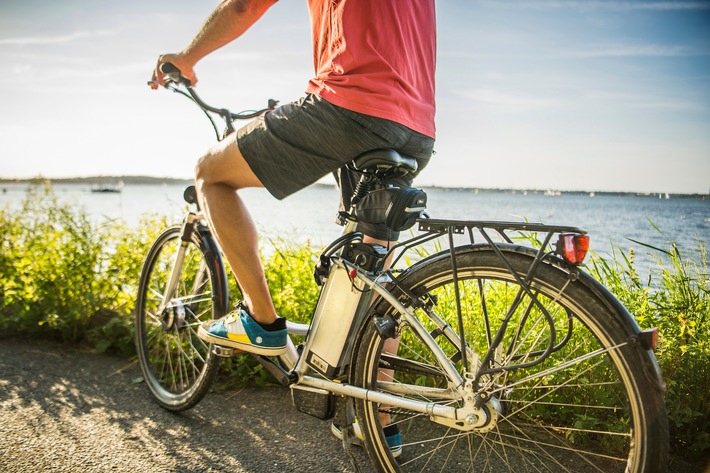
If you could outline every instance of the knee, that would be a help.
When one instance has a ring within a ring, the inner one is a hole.
[[[196,185],[201,186],[208,179],[209,173],[209,155],[205,155],[198,159],[194,169],[194,174]]]
[[[195,166],[194,171],[195,184],[199,194],[206,188],[213,185],[221,183],[222,173],[219,172],[219,164],[217,158],[213,152],[209,151],[206,154],[199,158]]]
[[[223,185],[236,190],[246,187],[260,186],[260,182],[253,173],[239,151],[234,138],[230,136],[208,151],[197,162],[195,168],[195,181],[198,189],[218,185]]]
[[[203,207],[205,206],[204,198],[210,193],[210,189],[219,184],[219,175],[217,163],[215,163],[215,158],[214,154],[208,151],[206,154],[199,158],[195,165],[194,172],[194,180],[197,193]]]

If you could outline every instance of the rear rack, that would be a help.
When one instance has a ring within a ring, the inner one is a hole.
[[[535,239],[539,250],[537,259],[541,259],[549,247],[550,241],[554,235],[568,233],[582,235],[588,234],[585,230],[571,226],[549,225],[538,223],[495,221],[456,220],[421,218],[416,221],[420,234],[410,239],[401,242],[389,248],[389,254],[396,254],[392,265],[411,249],[430,241],[440,239],[445,235],[449,236],[449,248],[452,254],[455,246],[453,238],[454,235],[468,235],[468,243],[472,245],[476,243],[477,236],[482,237],[485,242],[497,251],[494,240],[496,236],[507,243],[514,244],[513,238],[509,233],[513,232],[528,233],[541,233],[546,234],[542,240]]]
[[[513,242],[505,235],[505,231],[523,231],[555,233],[569,233],[586,234],[586,231],[576,227],[548,225],[538,223],[516,222],[488,221],[466,221],[435,219],[430,219],[418,219],[419,230],[425,232],[464,234],[466,229],[470,231],[474,229],[482,230],[485,229],[492,229],[496,231],[509,242]]]
[[[480,235],[486,243],[497,255],[521,288],[515,301],[506,315],[498,332],[491,340],[489,349],[483,356],[475,375],[476,382],[484,375],[537,365],[547,359],[551,354],[564,346],[571,336],[573,318],[569,316],[567,331],[561,341],[557,339],[554,324],[544,305],[540,303],[531,285],[539,268],[548,255],[558,253],[550,244],[552,236],[566,234],[587,235],[585,230],[570,226],[549,225],[538,223],[494,221],[466,221],[422,218],[417,220],[420,235],[392,247],[389,252],[400,251],[392,265],[411,249],[426,242],[443,238],[447,240],[453,276],[458,324],[459,347],[465,347],[465,338],[463,328],[461,297],[459,293],[457,260],[455,256],[456,248],[462,246],[455,243],[454,235],[468,235],[469,245],[476,244],[476,235]],[[531,354],[536,358],[530,360],[520,360],[519,363],[504,367],[493,366],[492,362],[494,354],[523,295],[528,296],[534,305],[542,311],[550,329],[550,339],[547,348]],[[524,275],[516,271],[494,238],[498,238],[509,244],[515,244],[510,232],[544,233],[543,239],[521,237],[535,243],[532,247],[536,250],[536,254]],[[463,349],[458,352],[464,367],[468,370],[467,350]],[[400,286],[398,287],[414,301],[416,297]],[[572,279],[578,270],[569,265]],[[394,284],[398,285],[395,277]]]

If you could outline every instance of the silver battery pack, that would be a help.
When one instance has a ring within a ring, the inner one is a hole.
[[[354,332],[357,328],[353,321],[361,306],[365,308],[371,303],[372,294],[370,290],[365,288],[364,284],[356,279],[351,280],[344,268],[333,265],[324,286],[316,307],[313,324],[310,332],[315,338],[308,341],[309,350],[306,361],[310,367],[331,379],[343,365],[343,358],[350,353],[342,353],[349,337],[355,337]]]

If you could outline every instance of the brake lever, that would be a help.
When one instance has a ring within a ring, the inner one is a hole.
[[[167,88],[173,83],[178,84],[183,84],[187,87],[191,87],[191,82],[187,79],[181,75],[180,71],[171,63],[163,63],[160,67],[160,71],[165,74],[166,81],[165,79],[163,86]],[[151,80],[147,81],[147,85],[151,87],[151,89],[157,89],[161,84],[155,80]]]

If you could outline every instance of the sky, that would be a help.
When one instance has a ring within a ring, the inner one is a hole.
[[[438,53],[437,80],[436,155],[415,183],[422,186],[646,192],[653,193],[710,193],[710,1],[437,0]],[[0,0],[0,178],[126,175],[190,178],[197,158],[214,143],[214,134],[201,112],[183,98],[163,89],[153,92],[146,85],[158,54],[178,51],[187,45],[218,1],[156,0]],[[312,73],[309,19],[305,0],[281,0],[243,36],[197,64],[198,91],[208,103],[238,111],[263,107],[269,97],[286,102],[300,98]]]

